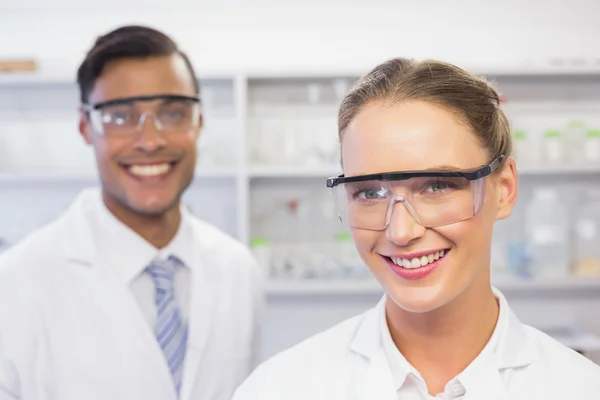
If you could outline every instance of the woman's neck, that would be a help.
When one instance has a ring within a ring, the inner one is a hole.
[[[499,306],[497,301],[489,285],[473,285],[450,303],[439,309],[421,314],[408,312],[400,308],[388,297],[386,304],[387,321],[392,338],[398,349],[411,365],[417,369],[425,380],[432,396],[443,391],[445,384],[465,369],[483,349],[488,342],[495,328],[499,314]]]

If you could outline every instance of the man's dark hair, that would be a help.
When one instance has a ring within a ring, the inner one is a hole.
[[[167,35],[155,29],[143,26],[132,25],[118,28],[98,38],[87,54],[77,71],[77,81],[80,93],[80,102],[86,103],[97,79],[109,62],[124,59],[140,59],[151,57],[168,56],[174,54],[179,54],[185,62],[194,81],[196,94],[199,94],[200,89],[195,71],[187,55],[179,49],[176,43]]]

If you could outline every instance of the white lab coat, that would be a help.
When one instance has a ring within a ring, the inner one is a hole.
[[[381,320],[385,314],[383,298],[378,305],[364,314],[345,321],[275,356],[258,367],[235,393],[233,400],[398,400],[397,390],[393,382],[390,365],[382,349]],[[507,312],[506,327],[499,338],[497,350],[475,360],[458,378],[467,390],[462,400],[587,400],[600,398],[600,367],[541,332],[521,323],[510,310],[504,298],[499,296]]]
[[[75,201],[61,218],[29,235],[26,239],[0,256],[0,400],[173,400],[177,398],[171,376],[163,354],[152,331],[130,291],[101,261],[100,252],[91,239],[93,226],[87,221],[81,201]],[[251,371],[256,361],[259,322],[263,305],[260,272],[250,253],[243,245],[209,225],[191,217],[196,244],[194,256],[201,266],[192,270],[190,286],[189,333],[181,396],[185,400],[230,400],[234,390]]]

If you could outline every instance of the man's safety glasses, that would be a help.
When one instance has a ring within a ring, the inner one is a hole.
[[[135,134],[140,131],[147,118],[151,118],[157,131],[168,133],[178,133],[187,132],[198,127],[200,114],[200,99],[197,97],[177,95],[153,95],[151,96],[140,96],[117,99],[94,104],[84,104],[83,108],[88,114],[93,128],[98,134],[119,136]],[[151,111],[143,111],[139,105],[148,102],[156,102],[157,106]]]
[[[326,185],[333,189],[335,203],[340,218],[344,224],[352,228],[371,230],[385,230],[389,224],[396,203],[402,203],[415,221],[422,226],[430,228],[452,224],[471,218],[478,213],[485,201],[486,185],[486,177],[502,165],[503,154],[487,165],[475,170],[467,171],[419,171],[383,173],[348,177],[342,176],[329,178]]]

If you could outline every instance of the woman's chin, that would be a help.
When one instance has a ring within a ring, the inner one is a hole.
[[[451,296],[444,294],[443,287],[438,284],[429,286],[411,287],[405,287],[387,288],[386,292],[389,299],[398,307],[406,312],[417,313],[427,313],[435,310],[447,304],[450,300]]]

